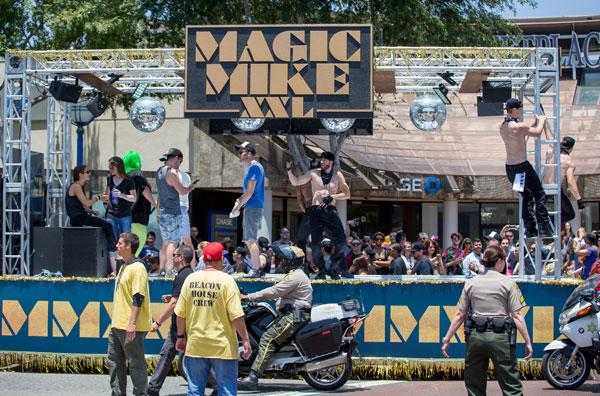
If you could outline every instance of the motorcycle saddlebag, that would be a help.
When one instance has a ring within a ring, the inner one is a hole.
[[[331,318],[315,322],[310,322],[300,330],[296,336],[296,343],[302,352],[306,357],[311,358],[324,355],[338,351],[340,347],[342,339],[342,331],[339,319]]]

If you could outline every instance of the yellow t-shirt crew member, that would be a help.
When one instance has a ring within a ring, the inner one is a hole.
[[[147,271],[142,261],[134,257],[139,245],[138,235],[131,233],[121,233],[117,245],[117,252],[122,258],[124,262],[119,271],[115,283],[111,327],[108,343],[108,363],[112,395],[126,395],[126,386],[127,362],[133,385],[134,395],[145,395],[147,388],[147,368],[144,353],[144,339],[151,326],[150,311],[150,298]]]
[[[236,330],[243,342],[245,358],[251,354],[251,348],[244,320],[244,313],[242,309],[239,290],[233,278],[222,271],[223,265],[223,245],[215,242],[207,245],[203,251],[204,269],[189,275],[186,279],[180,294],[175,310],[177,317],[177,350],[186,352],[184,363],[188,376],[188,395],[204,395],[205,388],[211,368],[215,371],[219,394],[228,395],[235,395],[237,391],[238,349]]]

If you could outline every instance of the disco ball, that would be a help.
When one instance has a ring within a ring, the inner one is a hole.
[[[324,118],[320,120],[322,124],[329,132],[336,133],[342,133],[346,131],[351,128],[355,121],[355,119],[347,118]]]
[[[439,129],[443,124],[446,118],[446,109],[444,103],[436,96],[427,94],[418,96],[412,103],[410,107],[410,118],[413,123],[418,129],[429,132]]]
[[[251,132],[256,130],[260,128],[264,124],[265,120],[264,118],[233,118],[231,120],[235,127],[244,132]]]
[[[130,112],[130,120],[135,128],[142,132],[153,132],[160,128],[164,122],[165,118],[165,108],[159,100],[151,97],[143,97],[136,100],[132,106]]]

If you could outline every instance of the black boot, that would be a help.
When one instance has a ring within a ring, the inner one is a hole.
[[[549,223],[544,223],[546,224],[541,224],[539,227],[539,235],[542,237],[553,237],[554,235],[554,231],[552,225]]]
[[[237,383],[238,389],[245,390],[256,390],[258,387],[258,374],[253,370],[251,370],[248,376],[242,379],[237,381]]]

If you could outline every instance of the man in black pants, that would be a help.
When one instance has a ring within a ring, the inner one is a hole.
[[[545,203],[546,197],[542,184],[537,174],[527,159],[527,144],[526,137],[539,137],[543,131],[546,120],[546,116],[536,116],[536,120],[533,125],[529,126],[519,120],[522,114],[522,104],[519,100],[512,98],[506,102],[507,115],[500,127],[500,134],[504,142],[507,156],[506,161],[506,173],[515,191],[519,191],[522,195],[522,214],[525,225],[525,237],[535,237],[539,235],[543,237],[549,237],[553,236],[553,230]],[[524,174],[524,182],[518,183],[521,179]],[[514,178],[518,175],[520,176],[516,183]]]
[[[194,271],[190,266],[194,256],[194,251],[187,246],[183,245],[176,249],[173,255],[173,263],[178,272],[174,280],[171,295],[163,295],[161,299],[167,306],[159,317],[152,322],[152,332],[157,331],[164,322],[171,316],[171,324],[168,336],[166,337],[160,352],[160,359],[149,382],[148,391],[148,396],[158,396],[161,388],[171,368],[172,362],[176,355],[175,344],[177,340],[176,319],[174,312],[176,304],[178,299],[186,277]]]
[[[561,223],[563,224],[575,218],[575,212],[572,205],[563,188],[562,187],[563,182],[566,178],[567,186],[571,191],[577,203],[579,210],[583,210],[586,207],[580,194],[575,177],[575,163],[570,154],[574,147],[575,139],[569,136],[562,137],[560,148],[561,181]]]
[[[335,156],[330,152],[322,152],[319,169],[311,170],[306,175],[295,176],[291,169],[291,162],[287,163],[288,176],[292,185],[299,186],[311,182],[313,196],[312,205],[310,211],[311,244],[314,263],[319,263],[320,245],[323,238],[323,230],[328,229],[331,233],[335,248],[333,253],[331,279],[339,279],[338,273],[345,272],[345,259],[343,253],[343,248],[346,242],[345,231],[335,206],[336,200],[346,200],[350,198],[350,191],[342,172],[334,170]],[[325,278],[325,273],[321,271],[318,277]]]

